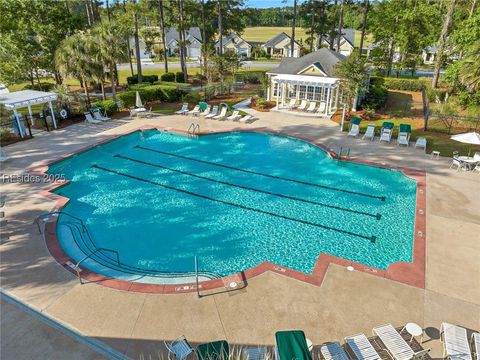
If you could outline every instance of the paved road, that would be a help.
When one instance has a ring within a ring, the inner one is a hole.
[[[259,62],[245,61],[242,66],[244,68],[273,68],[277,67],[279,63],[271,62]],[[151,69],[163,69],[164,65],[162,61],[162,63],[142,64],[142,68]],[[188,62],[187,65],[188,68],[199,68],[200,64],[197,62]],[[129,63],[117,65],[119,70],[126,70],[130,69]],[[176,68],[174,69],[180,68],[180,62],[169,62],[169,68]],[[136,64],[134,64],[134,70],[136,70]]]

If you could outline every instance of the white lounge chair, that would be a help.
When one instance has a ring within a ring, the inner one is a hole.
[[[226,106],[223,106],[219,115],[213,117],[213,119],[218,120],[222,120],[226,118],[226,114],[228,109]]]
[[[391,324],[380,326],[373,329],[373,333],[378,336],[394,360],[404,360],[421,359],[431,350],[429,349],[422,350],[416,353],[411,348],[408,344],[402,337],[399,333]]]
[[[420,137],[416,139],[415,148],[421,148],[426,149],[427,143],[427,142],[426,138]]]
[[[84,113],[85,117],[85,121],[92,124],[99,124],[103,122],[100,120],[95,120],[90,112],[86,112]]]
[[[364,334],[359,334],[351,336],[345,338],[345,342],[348,348],[352,351],[355,356],[357,360],[381,360],[381,356],[377,352]]]
[[[375,125],[370,125],[372,124],[368,125],[366,131],[363,136],[362,139],[367,140],[369,140],[373,141],[375,137]]]
[[[360,129],[360,128],[358,124],[351,124],[351,127],[347,136],[351,136],[355,137],[359,135]]]
[[[316,102],[310,102],[309,106],[306,111],[309,112],[314,112],[314,111],[316,107]]]
[[[254,119],[252,115],[246,115],[244,116],[237,121],[244,123],[248,123],[254,121]]]
[[[210,113],[211,107],[211,105],[208,105],[208,103],[204,111],[199,114],[201,116],[206,116]]]
[[[188,115],[195,115],[200,113],[200,105],[195,105],[195,106],[192,110],[187,112]]]
[[[239,119],[243,116],[239,115],[239,111],[233,111],[233,112],[229,117],[228,115],[227,120],[231,120],[234,121]]]
[[[345,351],[338,342],[328,342],[330,343],[325,343],[321,345],[320,350],[324,360],[350,360],[346,352]]]
[[[189,111],[188,108],[188,103],[183,103],[181,109],[175,112],[175,114],[178,114],[183,115]]]
[[[380,141],[384,141],[390,143],[392,136],[392,129],[383,129],[381,133],[380,140]]]
[[[456,169],[457,171],[462,168],[464,168],[465,164],[460,160],[458,158],[458,152],[454,152],[452,159],[452,161],[450,165],[450,168],[456,167]]]
[[[165,346],[169,352],[173,354],[177,360],[182,360],[188,357],[188,355],[189,355],[194,352],[194,350],[190,345],[184,336],[183,336],[179,338],[169,343],[169,342],[164,341]]]
[[[104,121],[112,120],[109,117],[105,116],[103,116],[100,112],[100,110],[95,110],[93,113],[95,120]]]
[[[302,100],[300,105],[298,106],[297,110],[304,111],[306,109],[307,105],[307,100],[303,99],[305,100]]]
[[[319,106],[316,112],[319,113],[325,113],[326,107],[326,103],[324,102],[320,102]]]
[[[475,332],[475,333],[472,334],[471,339],[471,343],[472,353],[474,354],[474,358],[477,360],[480,360],[480,333]]]
[[[269,358],[269,352],[267,347],[258,346],[252,347],[254,346],[250,347],[246,347],[242,349],[242,355],[244,356],[240,357],[245,360],[265,360],[271,358],[270,356]]]
[[[406,132],[401,132],[398,134],[397,141],[397,146],[401,145],[405,145],[408,147],[409,145],[410,133]]]
[[[297,106],[296,105],[297,100],[294,98],[292,98],[287,106],[289,109],[293,109]]]
[[[465,328],[450,324],[445,322],[441,324],[440,333],[440,339],[443,343],[444,347],[443,358],[448,358],[452,360],[472,360],[467,336],[467,332]]]
[[[218,111],[218,106],[216,105],[214,105],[211,112],[207,115],[204,117],[210,119],[214,118],[217,115]]]

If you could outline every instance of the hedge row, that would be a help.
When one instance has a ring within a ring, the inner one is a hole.
[[[158,79],[159,79],[157,75],[143,75],[142,78],[142,82],[145,83],[150,83],[152,84],[158,81]],[[133,85],[138,83],[138,79],[137,75],[133,75],[135,76],[131,76],[127,77],[127,84],[129,85]]]
[[[173,102],[179,100],[184,93],[176,88],[177,87],[158,85],[152,85],[150,86],[146,86],[137,90],[131,90],[123,92],[118,94],[118,97],[122,103],[123,107],[127,108],[135,105],[136,95],[136,91],[138,91],[143,102],[145,103],[159,100],[166,102]]]
[[[370,84],[375,85],[384,85],[387,89],[396,90],[419,91],[426,87],[425,80],[423,79],[406,79],[400,78],[382,77],[372,76],[370,79]]]
[[[104,100],[96,103],[95,106],[99,107],[100,108],[105,112],[107,116],[110,116],[114,114],[118,111],[118,107],[116,103],[112,100]]]

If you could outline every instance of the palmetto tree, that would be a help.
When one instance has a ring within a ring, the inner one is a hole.
[[[480,42],[476,42],[470,50],[466,55],[464,59],[461,60],[462,66],[460,67],[460,71],[459,76],[462,83],[469,91],[474,92],[480,91]]]
[[[95,77],[95,71],[98,65],[91,54],[91,47],[89,42],[87,33],[83,32],[78,32],[63,41],[55,54],[55,63],[60,73],[64,76],[69,76],[79,79],[84,90],[88,107],[90,104],[90,100],[88,90],[88,83],[92,81]]]

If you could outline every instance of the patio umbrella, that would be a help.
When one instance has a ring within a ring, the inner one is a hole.
[[[480,145],[480,134],[476,132],[468,132],[470,133],[466,133],[454,135],[450,137],[451,139],[456,141],[473,145]],[[471,147],[470,145],[469,152],[469,157],[470,155]]]
[[[140,95],[138,91],[136,91],[136,100],[135,104],[137,108],[143,108],[143,106],[142,101]]]

